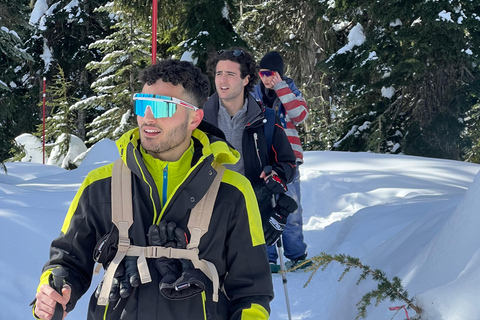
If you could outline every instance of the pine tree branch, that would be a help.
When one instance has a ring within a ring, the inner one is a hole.
[[[375,298],[375,306],[387,299],[391,301],[399,300],[403,301],[407,304],[407,308],[411,308],[418,314],[422,314],[422,309],[415,304],[413,299],[409,297],[408,293],[402,286],[400,278],[395,277],[390,281],[385,273],[379,269],[371,269],[370,266],[362,264],[359,259],[343,254],[330,255],[323,252],[318,256],[316,256],[309,260],[313,263],[306,271],[312,272],[304,287],[310,283],[313,277],[320,268],[323,272],[329,264],[334,261],[339,263],[345,268],[337,281],[341,281],[348,272],[354,268],[362,270],[356,284],[358,285],[369,276],[378,283],[377,288],[363,295],[361,300],[357,304],[358,313],[356,319],[365,318],[367,314],[367,308]]]

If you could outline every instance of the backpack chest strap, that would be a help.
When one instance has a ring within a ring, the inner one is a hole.
[[[217,269],[214,264],[204,259],[199,259],[199,253],[198,248],[188,249],[169,248],[158,246],[141,247],[131,245],[125,256],[137,256],[137,266],[142,284],[152,281],[151,280],[147,263],[146,258],[150,258],[154,259],[159,258],[183,259],[190,260],[195,268],[200,270],[212,281],[213,287],[213,301],[218,302],[219,280]]]

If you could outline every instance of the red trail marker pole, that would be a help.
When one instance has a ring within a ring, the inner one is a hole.
[[[43,77],[43,123],[42,142],[43,160],[43,164],[45,164],[45,114],[46,110],[45,106],[46,102],[46,79],[47,78]]]
[[[157,26],[158,6],[158,0],[153,0],[152,9],[152,55],[151,59],[152,61],[152,65],[156,63],[157,40]]]

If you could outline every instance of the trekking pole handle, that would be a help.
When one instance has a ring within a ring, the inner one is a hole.
[[[272,166],[268,165],[264,167],[263,170],[265,172],[266,176],[269,176],[272,172],[273,171]],[[275,208],[276,206],[276,199],[274,194],[272,194],[271,203],[272,208]]]
[[[281,237],[279,237],[276,243],[276,244],[278,248],[282,247],[282,242]]]
[[[53,282],[53,287],[61,296],[62,294],[62,289],[64,284],[64,280],[68,275],[68,273],[66,269],[62,267],[57,267],[59,268],[55,268],[52,270]],[[62,320],[64,311],[63,306],[59,303],[57,303],[55,307],[55,311],[52,320]]]
[[[272,170],[272,166],[268,165],[264,167],[263,170],[267,176],[270,175],[273,169]]]

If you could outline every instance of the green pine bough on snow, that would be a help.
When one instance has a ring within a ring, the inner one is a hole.
[[[355,268],[361,270],[360,276],[356,284],[358,285],[369,276],[378,283],[376,288],[365,294],[357,304],[358,313],[355,319],[366,318],[367,314],[367,308],[371,303],[375,299],[375,306],[388,299],[392,302],[400,300],[406,303],[408,309],[413,309],[419,316],[423,310],[414,303],[414,299],[409,297],[408,293],[403,287],[400,278],[394,276],[392,280],[389,280],[384,272],[378,269],[371,269],[370,266],[362,264],[359,259],[343,254],[330,255],[323,252],[321,254],[310,259],[296,266],[292,270],[299,268],[310,261],[313,264],[304,271],[311,271],[311,274],[304,287],[308,285],[313,277],[320,268],[323,272],[329,264],[334,261],[340,263],[344,269],[338,281],[341,281],[348,272]]]

